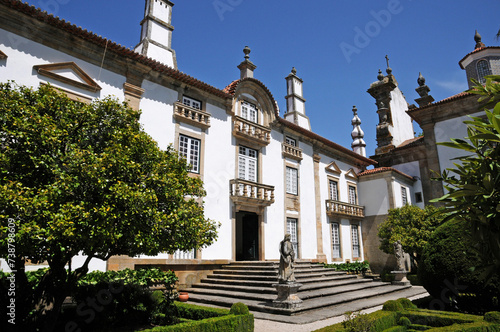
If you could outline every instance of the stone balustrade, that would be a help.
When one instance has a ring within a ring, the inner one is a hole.
[[[230,196],[233,201],[237,204],[249,204],[259,206],[268,206],[275,202],[274,190],[274,186],[266,185],[250,181],[239,179],[230,180]]]
[[[326,200],[326,206],[327,214],[332,217],[343,217],[360,219],[364,218],[364,207],[362,206],[347,203],[333,200]]]
[[[299,148],[295,146],[287,144],[288,143],[282,143],[282,153],[284,157],[287,157],[291,159],[297,160],[299,161],[303,159],[302,154],[302,149]]]
[[[240,138],[248,140],[259,145],[264,146],[269,144],[271,140],[271,131],[270,129],[245,119],[238,116],[234,116],[233,119],[234,124],[233,131],[233,135]]]
[[[179,121],[187,123],[201,128],[206,129],[210,127],[210,114],[201,110],[185,105],[180,102],[174,102],[174,118]]]

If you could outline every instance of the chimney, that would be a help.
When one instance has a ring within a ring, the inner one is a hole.
[[[173,3],[168,0],[146,0],[145,13],[144,19],[141,22],[141,42],[135,47],[135,51],[160,62],[173,68],[178,70],[175,52],[171,47],[172,33],[174,28],[171,24],[171,18]]]
[[[306,101],[303,97],[303,81],[296,74],[296,69],[292,67],[291,73],[286,77],[287,89],[287,96],[285,97],[287,101],[287,111],[284,115],[285,119],[308,130],[311,130],[310,122],[309,118],[305,114],[305,101]]]

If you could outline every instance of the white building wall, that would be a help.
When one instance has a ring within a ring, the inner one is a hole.
[[[387,181],[384,179],[373,179],[375,180],[365,181],[361,182],[358,188],[359,201],[360,205],[365,207],[365,216],[385,215],[388,212],[390,204],[387,187]]]
[[[405,163],[403,164],[395,165],[392,167],[402,172],[415,178],[416,180],[411,188],[411,192],[410,198],[411,204],[423,209],[425,207],[424,203],[424,199],[421,179],[420,176],[420,169],[418,160],[413,162]],[[415,193],[421,193],[422,197],[422,202],[416,202]]]
[[[406,140],[414,137],[414,130],[412,121],[410,117],[406,112],[408,109],[408,105],[406,100],[400,89],[397,87],[390,93],[391,99],[390,104],[392,119],[393,128],[391,128],[391,132],[393,136],[393,144],[397,146]]]

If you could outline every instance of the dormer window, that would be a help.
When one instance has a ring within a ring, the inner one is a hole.
[[[480,83],[485,83],[486,81],[485,76],[491,75],[491,70],[490,70],[488,61],[484,60],[481,60],[477,62],[477,66],[478,80]]]
[[[183,98],[182,103],[187,106],[189,106],[196,109],[201,110],[201,101],[185,96],[183,96]]]
[[[257,123],[257,108],[255,105],[245,101],[243,101],[241,105],[241,117],[251,122]]]

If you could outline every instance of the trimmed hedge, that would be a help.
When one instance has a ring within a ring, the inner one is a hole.
[[[230,332],[234,331],[241,332],[252,332],[254,329],[254,319],[253,315],[249,313],[248,307],[242,303],[236,303],[232,305],[231,310],[207,307],[178,302],[174,302],[178,315],[184,319],[193,320],[191,321],[169,326],[159,326],[152,329],[144,330],[142,332],[216,332],[220,331],[225,332]]]

